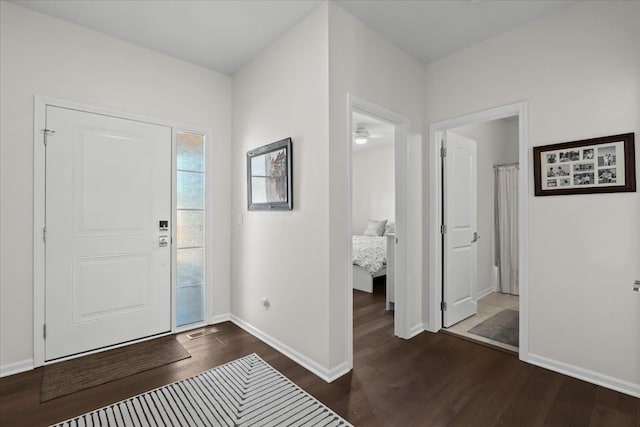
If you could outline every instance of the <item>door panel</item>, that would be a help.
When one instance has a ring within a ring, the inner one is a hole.
[[[45,344],[45,360],[51,360],[166,332],[171,330],[171,246],[159,246],[160,236],[170,236],[169,231],[159,231],[159,220],[171,220],[171,129],[163,126],[57,107],[46,106],[46,127],[56,132],[49,137],[46,149],[46,217],[47,239],[45,247],[46,260],[45,297],[47,334]]]
[[[131,254],[84,258],[74,260],[73,275],[73,322],[77,323],[118,316],[145,310],[149,308],[153,296],[150,278],[152,274],[150,257],[146,254]]]
[[[145,136],[131,137],[121,132],[111,132],[98,128],[81,127],[74,132],[74,183],[76,187],[74,197],[77,219],[74,223],[76,236],[118,235],[127,234],[150,234],[152,225],[149,220],[152,216],[153,185],[153,166],[150,162],[153,158],[153,141]]]
[[[477,229],[477,201],[476,142],[447,131],[444,143],[446,153],[443,164],[444,168],[443,191],[444,220],[447,228],[444,238],[444,267],[443,300],[446,304],[446,308],[443,312],[443,325],[448,327],[476,313],[477,309],[476,296],[477,268],[477,246],[474,242],[474,233]]]

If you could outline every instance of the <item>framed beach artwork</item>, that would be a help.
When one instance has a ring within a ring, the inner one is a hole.
[[[537,196],[603,193],[620,192],[636,192],[634,133],[624,134],[537,147],[533,147],[535,192]]]
[[[258,148],[247,152],[247,170],[248,204],[248,210],[293,210],[292,189],[292,138],[287,138]]]

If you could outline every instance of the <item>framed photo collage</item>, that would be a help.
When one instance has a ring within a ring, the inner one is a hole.
[[[538,147],[534,147],[535,194],[538,196],[547,195],[635,191],[634,133]]]

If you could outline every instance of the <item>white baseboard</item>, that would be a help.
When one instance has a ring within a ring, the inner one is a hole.
[[[24,360],[0,366],[0,378],[16,374],[34,369],[34,363],[33,359],[26,359]]]
[[[529,353],[526,362],[563,374],[576,378],[607,388],[636,397],[640,398],[640,384],[634,383],[627,381],[602,374],[572,365],[561,362],[538,355]]]
[[[352,369],[347,361],[346,361],[331,369],[327,370],[327,375],[325,377],[318,375],[324,380],[329,383],[332,382],[350,372]]]
[[[425,332],[426,331],[432,333],[438,333],[439,331],[439,329],[432,328],[429,322],[424,322],[423,324]]]
[[[415,325],[410,329],[409,338],[410,339],[416,336],[426,330],[426,326],[424,323],[420,323],[416,325]]]
[[[329,383],[351,371],[346,361],[332,369],[328,369],[266,333],[251,325],[245,321],[232,314],[230,316],[232,322],[249,333],[272,347],[324,380]]]
[[[210,325],[212,325],[220,323],[227,321],[231,321],[231,314],[229,313],[224,313],[226,314],[215,315],[209,318],[208,323]]]
[[[497,290],[494,288],[487,288],[477,294],[476,299],[478,300],[482,298],[491,293],[495,292]]]

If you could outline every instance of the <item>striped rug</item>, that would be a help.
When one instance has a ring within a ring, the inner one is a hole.
[[[351,426],[346,421],[296,385],[256,355],[252,354],[192,377],[133,397],[66,421],[56,425],[78,427],[93,426]]]

